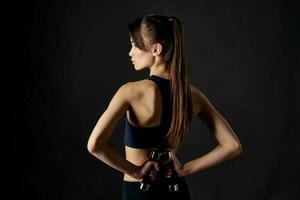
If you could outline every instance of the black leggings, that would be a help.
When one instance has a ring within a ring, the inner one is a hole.
[[[150,191],[143,191],[139,188],[140,184],[140,182],[131,182],[123,180],[122,187],[122,200],[144,200],[163,199],[168,200],[166,199],[179,200],[191,200],[191,199],[188,187],[184,177],[180,177],[179,180],[179,191],[173,192],[169,192],[167,186],[162,184],[152,185],[149,190]]]

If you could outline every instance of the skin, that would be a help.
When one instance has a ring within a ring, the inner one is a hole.
[[[114,149],[109,146],[108,142],[115,127],[125,113],[131,125],[138,125],[144,127],[158,126],[160,122],[162,111],[162,103],[159,89],[153,81],[145,79],[145,80],[124,83],[116,92],[104,113],[100,117],[89,138],[87,148],[90,153],[108,165],[124,174],[123,180],[130,181],[141,181],[144,175],[154,166],[159,170],[157,163],[151,161],[147,161],[149,153],[152,149],[140,149],[129,147],[125,145],[125,158],[117,153]],[[180,177],[186,176],[197,172],[221,163],[238,155],[242,152],[242,147],[240,142],[231,127],[218,111],[214,107],[200,89],[196,88],[195,86],[191,85],[193,108],[193,117],[199,117],[210,130],[219,144],[213,150],[202,156],[183,164],[175,157],[170,160],[174,163],[175,170]],[[162,47],[159,43],[152,44],[149,51],[143,51],[137,48],[131,40],[132,46],[129,55],[136,70],[141,70],[146,68],[150,69],[150,75],[155,75],[169,80],[170,75],[168,68],[161,55]],[[171,151],[176,155],[175,149],[165,149]]]

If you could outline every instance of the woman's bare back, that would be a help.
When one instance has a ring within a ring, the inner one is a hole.
[[[152,80],[140,80],[142,81],[131,82],[132,91],[135,97],[130,101],[131,109],[127,110],[126,115],[128,122],[134,126],[146,127],[150,127],[159,126],[161,121],[162,111],[162,98],[158,86]],[[155,148],[147,149],[143,149],[133,148],[125,145],[125,151],[126,159],[136,165],[141,166],[148,158],[149,152]],[[197,92],[195,87],[191,85],[192,98],[193,106],[193,118],[199,113],[200,107],[199,100],[195,92]],[[123,180],[137,182],[135,181],[141,181],[126,174],[124,174]],[[173,151],[174,155],[175,155],[174,149],[164,149],[166,150]]]

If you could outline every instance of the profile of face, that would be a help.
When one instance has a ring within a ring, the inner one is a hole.
[[[151,49],[151,51],[146,51],[142,50],[135,46],[135,45],[132,39],[130,37],[131,47],[131,51],[130,49],[129,55],[131,58],[131,60],[136,70],[142,70],[142,69],[151,67],[155,62],[155,55],[158,54],[154,52],[156,51],[155,49]]]

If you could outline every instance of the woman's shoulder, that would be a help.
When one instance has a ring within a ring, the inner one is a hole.
[[[158,91],[158,90],[153,81],[146,79],[142,79],[144,80],[128,81],[126,82],[120,87],[124,89],[124,93],[129,94],[127,95],[131,97],[131,99],[141,98],[142,96],[149,95]]]
[[[141,79],[143,80],[129,81],[124,84],[126,84],[129,91],[134,92],[138,92],[136,93],[143,92],[144,92],[146,88],[147,89],[154,89],[155,87],[155,83],[153,81],[146,79]]]
[[[202,95],[203,95],[203,94],[202,90],[198,87],[194,86],[195,85],[190,84],[191,92],[194,97],[198,97]]]
[[[201,112],[204,113],[203,111],[212,113],[215,112],[215,109],[213,105],[209,99],[204,93],[201,89],[190,84],[191,88],[191,91],[193,99],[193,105],[197,105],[198,109],[196,114],[199,115]]]
[[[194,109],[193,110],[193,114],[194,112],[193,116],[195,116],[199,114],[207,101],[207,97],[206,96],[200,88],[195,86],[191,84],[190,84],[192,100]]]
[[[190,84],[191,92],[193,97],[199,101],[203,100],[207,98],[203,91],[199,87],[193,86],[195,85]]]

